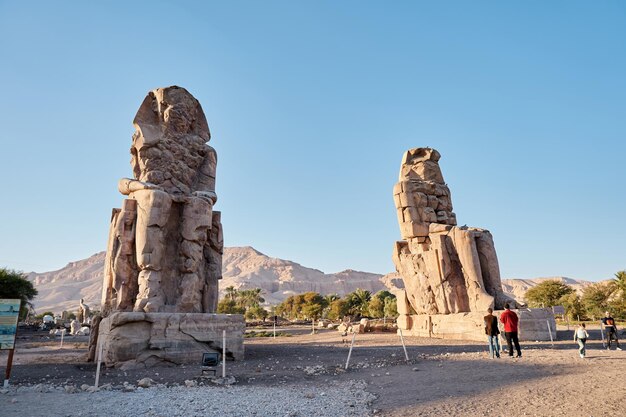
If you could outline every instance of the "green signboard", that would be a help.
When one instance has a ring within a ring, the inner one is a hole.
[[[15,343],[15,338],[21,301],[20,299],[0,299],[0,349],[14,349]]]

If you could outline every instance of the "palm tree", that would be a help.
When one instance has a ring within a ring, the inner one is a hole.
[[[336,294],[329,294],[325,296],[324,295],[325,305],[325,306],[322,313],[322,317],[326,318],[328,315],[330,311],[331,305],[334,301],[338,300],[341,298]]]
[[[239,302],[243,307],[248,308],[257,306],[265,301],[263,297],[261,297],[261,288],[253,288],[255,289],[243,290],[239,292]]]
[[[626,270],[623,270],[616,273],[615,272],[615,276],[614,281],[618,289],[622,291],[622,297],[626,296]]]
[[[325,298],[327,304],[329,305],[334,301],[340,299],[340,297],[336,294],[329,294],[323,297]]]
[[[369,291],[358,288],[355,291],[347,295],[350,313],[356,316],[362,316],[367,314],[369,306],[369,302],[371,298],[371,294]]]
[[[225,298],[227,298],[231,300],[232,301],[234,301],[236,297],[238,291],[233,287],[235,286],[229,286],[224,289],[225,293]]]

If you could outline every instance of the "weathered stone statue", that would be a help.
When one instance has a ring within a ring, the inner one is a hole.
[[[203,351],[220,350],[223,329],[228,332],[227,355],[237,358],[243,357],[243,338],[244,322],[242,316],[210,314],[216,312],[218,297],[218,282],[222,275],[223,237],[220,212],[212,210],[217,198],[215,187],[217,157],[214,149],[207,144],[211,137],[206,119],[199,102],[185,89],[174,86],[151,91],[143,101],[134,119],[135,130],[130,151],[133,178],[122,178],[118,184],[119,191],[126,196],[121,209],[113,209],[106,254],[102,299],[102,319],[97,325],[99,336],[90,342],[93,346],[100,338],[104,344],[104,359],[107,366],[132,363],[148,366],[161,362],[173,363],[198,362]],[[95,357],[95,347],[90,346],[90,358]]]
[[[80,324],[89,322],[90,310],[89,306],[84,303],[84,299],[81,298],[79,302],[78,316],[77,318]]]
[[[215,150],[206,144],[210,139],[209,127],[199,102],[183,88],[170,87],[149,92],[134,120],[135,132],[131,149],[131,162],[134,178],[122,178],[118,185],[119,191],[129,197],[119,209],[113,209],[107,252],[102,304],[105,311],[186,312],[214,312],[217,305],[218,281],[221,277],[221,257],[224,246],[210,236],[221,236],[220,214],[212,209],[216,201],[215,180],[217,159]]]
[[[512,308],[522,307],[519,303],[503,294],[498,262],[492,235],[488,230],[466,226],[458,227],[449,189],[444,180],[438,162],[441,154],[432,148],[415,148],[406,152],[403,156],[398,183],[394,186],[394,199],[403,240],[396,242],[393,254],[393,261],[404,282],[406,300],[416,315],[410,315],[410,308],[401,305],[403,301],[399,299],[400,325],[406,329],[414,329],[418,333],[436,333],[434,327],[441,333],[460,334],[473,331],[474,327],[478,328],[477,337],[482,340],[480,320],[488,308],[501,311],[508,302]],[[463,328],[471,321],[466,317],[441,317],[460,313],[477,313],[478,325]]]
[[[72,335],[76,335],[78,331],[79,331],[81,326],[80,325],[81,323],[76,319],[75,319],[71,321],[70,326],[70,334]]]

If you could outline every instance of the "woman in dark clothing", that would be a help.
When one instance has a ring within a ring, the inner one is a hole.
[[[500,356],[500,351],[499,336],[500,332],[498,328],[498,323],[497,318],[492,314],[493,312],[492,308],[490,308],[487,310],[489,314],[484,317],[485,328],[485,332],[487,336],[488,340],[489,352],[492,359],[497,357],[498,359]]]

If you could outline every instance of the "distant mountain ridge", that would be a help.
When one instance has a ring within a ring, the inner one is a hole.
[[[582,295],[582,291],[588,286],[597,283],[591,281],[581,280],[560,276],[553,277],[544,277],[528,279],[519,279],[513,278],[507,279],[503,279],[502,282],[503,291],[508,295],[518,300],[525,300],[525,295],[528,290],[542,282],[550,280],[556,280],[570,286],[580,295]]]
[[[292,261],[269,257],[249,246],[225,248],[223,260],[223,278],[220,282],[220,292],[230,286],[239,289],[261,288],[267,304],[278,304],[291,295],[311,291],[327,294],[335,293],[342,296],[359,288],[367,290],[373,293],[385,289],[403,288],[403,282],[396,272],[384,275],[348,269],[340,272],[327,274],[317,269],[309,268]],[[68,263],[64,268],[54,271],[28,274],[28,279],[33,282],[39,293],[34,302],[37,312],[52,311],[59,314],[62,310],[75,311],[81,297],[93,309],[98,309],[100,303],[105,252],[100,252],[86,259]],[[579,292],[593,282],[562,277],[517,279],[503,279],[503,288],[506,293],[520,301],[528,289],[547,279],[557,279],[573,287]]]
[[[223,264],[223,278],[220,282],[220,291],[230,286],[240,289],[262,288],[265,301],[272,304],[279,303],[290,295],[311,291],[319,292],[325,294],[336,293],[341,296],[360,288],[374,293],[386,288],[379,274],[351,270],[347,270],[332,274],[326,274],[319,270],[305,267],[295,262],[269,257],[251,247],[228,247],[224,249]],[[97,309],[100,304],[105,252],[100,252],[86,259],[68,263],[63,269],[42,273],[29,273],[28,278],[35,286],[40,293],[33,301],[37,312],[51,311],[56,312],[76,310],[81,297],[93,309]]]
[[[386,288],[381,279],[381,274],[350,270],[327,274],[317,269],[309,268],[292,261],[269,257],[251,247],[245,247],[225,248],[223,260],[223,278],[220,282],[220,290],[230,286],[240,289],[262,288],[265,301],[271,304],[279,303],[291,295],[311,291],[326,294],[335,293],[342,296],[359,288],[367,290],[373,293]]]

